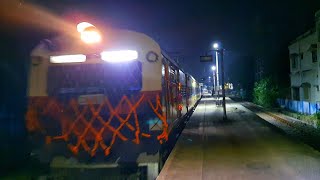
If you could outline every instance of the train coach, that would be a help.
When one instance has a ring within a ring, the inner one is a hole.
[[[84,22],[75,27],[73,35],[63,34],[51,39],[42,40],[34,49],[31,54],[31,61],[29,73],[28,91],[29,103],[26,115],[26,124],[36,153],[43,161],[52,161],[56,157],[75,157],[79,159],[117,162],[115,161],[131,162],[144,161],[144,159],[159,161],[159,153],[161,149],[168,141],[175,128],[185,116],[191,113],[200,97],[200,89],[197,81],[190,75],[184,72],[168,55],[164,53],[156,42],[145,34],[126,30],[109,29],[102,31],[89,23]]]

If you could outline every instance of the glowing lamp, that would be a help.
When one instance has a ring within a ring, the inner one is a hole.
[[[82,22],[78,24],[77,27],[77,31],[80,33],[82,33],[85,29],[91,27],[95,27],[93,25],[87,22]]]
[[[218,49],[219,48],[219,44],[218,43],[214,43],[213,46],[214,49]]]
[[[108,62],[115,63],[127,62],[130,61],[137,60],[138,56],[138,52],[133,50],[120,50],[116,51],[103,51],[101,54],[101,59]]]
[[[68,55],[54,56],[50,56],[50,62],[53,63],[76,63],[85,62],[86,60],[86,56],[82,54],[76,54],[74,55]]]
[[[80,34],[81,40],[86,43],[89,44],[97,43],[101,42],[101,40],[102,38],[100,33],[95,26],[87,22],[82,22],[77,25],[77,30]]]
[[[91,44],[101,42],[101,38],[102,40],[100,33],[94,30],[86,30],[82,32],[81,35],[81,40],[88,44]]]

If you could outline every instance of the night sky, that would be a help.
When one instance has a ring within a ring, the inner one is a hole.
[[[3,23],[0,31],[2,35],[0,45],[2,51],[1,55],[1,73],[12,72],[7,83],[1,85],[11,90],[7,93],[12,93],[12,85],[16,86],[17,91],[24,92],[25,80],[25,71],[29,58],[30,51],[41,39],[50,37],[57,33],[54,27],[50,26],[42,27],[28,23],[35,18],[30,15],[21,13],[19,7],[31,4],[39,6],[58,17],[65,20],[75,14],[85,17],[89,20],[102,22],[107,26],[129,29],[145,33],[155,39],[166,52],[178,59],[183,69],[199,79],[212,75],[208,64],[199,62],[199,56],[205,54],[210,48],[213,41],[220,41],[227,51],[225,55],[226,73],[226,79],[232,82],[246,84],[255,71],[254,66],[255,59],[263,58],[265,74],[275,76],[280,85],[289,87],[289,61],[287,48],[290,41],[314,26],[314,14],[320,7],[320,0],[289,0],[283,1],[273,0],[263,1],[251,0],[241,1],[237,0],[211,1],[158,1],[145,0],[147,1],[130,0],[126,1],[90,0],[22,0],[20,5],[13,6],[11,0],[6,0],[2,2],[0,17]],[[23,23],[13,18],[14,14],[23,14],[24,19]],[[42,21],[46,21],[45,17],[39,17]],[[11,2],[11,7],[7,8],[8,2]]]
[[[266,64],[273,64],[280,60],[287,61],[288,58],[283,56],[287,53],[287,48],[289,41],[313,26],[314,16],[315,11],[320,8],[320,1],[314,0],[289,0],[280,2],[276,0],[262,1],[251,0],[243,1],[231,0],[219,1],[137,1],[127,0],[129,1],[73,0],[24,0],[22,4],[27,3],[31,3],[45,7],[50,11],[60,16],[65,17],[74,12],[81,14],[94,20],[102,21],[109,26],[130,29],[145,33],[155,39],[165,51],[171,52],[173,56],[179,56],[181,63],[185,70],[189,72],[198,78],[208,75],[204,71],[206,64],[199,63],[199,55],[204,54],[210,47],[213,41],[219,40],[229,52],[226,57],[226,68],[228,68],[228,64],[244,56],[263,57],[267,60]],[[36,44],[39,39],[44,38],[51,32],[49,28],[41,34],[35,25],[34,27],[27,27],[30,32],[27,37],[28,41],[26,48],[31,48]],[[22,27],[14,26],[16,33]],[[1,45],[6,46],[8,42],[2,42]],[[8,30],[13,31],[6,25]]]

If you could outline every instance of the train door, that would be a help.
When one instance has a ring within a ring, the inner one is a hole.
[[[186,75],[183,71],[179,70],[179,86],[178,90],[179,88],[178,103],[178,109],[182,116],[183,115],[187,113],[187,103],[186,96],[187,98],[186,92],[187,88],[186,83]]]
[[[187,74],[185,74],[186,79],[185,77],[186,91],[186,103],[187,113],[189,111],[190,101],[189,103],[190,93],[190,85],[189,87],[190,76]]]
[[[169,67],[169,92],[170,112],[171,110],[170,118],[173,118],[175,119],[180,116],[179,115],[177,109],[177,104],[178,86],[178,69],[171,65]]]
[[[166,113],[166,118],[169,122],[167,123],[172,123],[169,120],[171,119],[169,118],[171,113],[170,102],[170,92],[169,85],[170,87],[169,76],[169,67],[168,62],[164,59],[163,58],[162,67],[162,107],[163,107],[162,111]]]

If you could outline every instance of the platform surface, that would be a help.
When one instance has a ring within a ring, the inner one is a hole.
[[[213,98],[203,98],[196,109],[182,133],[176,145],[165,164],[158,177],[157,180],[213,179],[234,180],[238,179],[249,180],[280,180],[284,179],[293,180],[316,180],[320,179],[320,153],[309,146],[289,137],[284,133],[270,125],[252,112],[237,103],[227,99],[227,121],[222,121],[222,107],[217,107]]]

